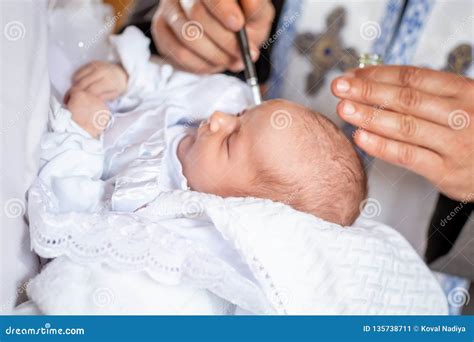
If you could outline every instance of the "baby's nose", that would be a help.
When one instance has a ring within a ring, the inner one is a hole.
[[[236,118],[231,115],[224,113],[216,111],[211,115],[209,119],[210,129],[212,132],[216,132],[220,130],[221,129],[227,130],[231,130],[234,125],[235,125],[234,122]]]

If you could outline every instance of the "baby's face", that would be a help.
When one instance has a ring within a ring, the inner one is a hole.
[[[236,115],[232,115],[220,112],[214,112],[207,121],[201,123],[200,127],[189,134],[180,142],[178,149],[178,155],[183,167],[183,172],[192,190],[216,194],[224,197],[231,196],[237,196],[235,188],[245,193],[262,168],[282,170],[288,170],[295,160],[290,147],[293,142],[292,131],[291,103],[283,101],[268,101],[260,105],[244,111]]]

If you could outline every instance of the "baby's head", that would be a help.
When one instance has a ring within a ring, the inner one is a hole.
[[[342,225],[351,225],[359,213],[359,205],[366,195],[366,175],[361,163],[351,143],[333,123],[321,115],[297,104],[282,100],[272,100],[247,110],[236,116],[220,112],[216,112],[196,130],[187,135],[181,142],[178,149],[178,155],[183,167],[183,171],[189,185],[193,190],[215,194],[223,197],[234,196],[250,196],[270,199],[288,204],[296,209]]]

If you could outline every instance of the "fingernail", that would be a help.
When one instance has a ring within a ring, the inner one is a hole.
[[[258,55],[259,52],[255,50],[252,49],[250,52],[252,60],[255,61],[257,59]]]
[[[238,17],[235,15],[230,15],[227,20],[227,24],[230,29],[236,31],[240,29],[240,25]]]
[[[350,85],[349,82],[343,79],[341,79],[337,81],[336,86],[337,91],[342,92],[346,92],[350,89]]]
[[[344,102],[342,110],[343,114],[347,115],[351,115],[355,113],[356,110],[354,105],[353,104],[349,102]]]

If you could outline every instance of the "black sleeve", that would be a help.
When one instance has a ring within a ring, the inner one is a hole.
[[[151,24],[152,18],[159,4],[159,0],[135,0],[131,14],[128,19],[126,23],[121,27],[120,32],[122,32],[128,26],[135,26],[138,28],[151,40],[150,49],[153,54],[158,54],[152,37],[151,30]]]
[[[150,29],[152,17],[159,4],[159,0],[136,0],[130,17],[125,25],[121,29],[122,32],[127,26],[137,26],[145,35],[151,39],[150,49],[153,54],[158,54],[157,50],[152,38]],[[264,83],[269,79],[271,68],[270,58],[273,44],[269,44],[265,49],[260,49],[260,57],[256,64],[256,68],[260,83]],[[276,32],[278,23],[285,0],[271,0],[275,8],[275,17],[272,26],[270,36],[271,36]],[[243,72],[237,74],[230,72],[225,72],[227,74],[236,76],[243,80],[244,80]]]
[[[448,253],[456,241],[474,208],[474,203],[461,202],[455,201],[441,194],[440,193],[434,213],[432,217],[428,231],[427,246],[425,257],[428,264],[445,255]]]

